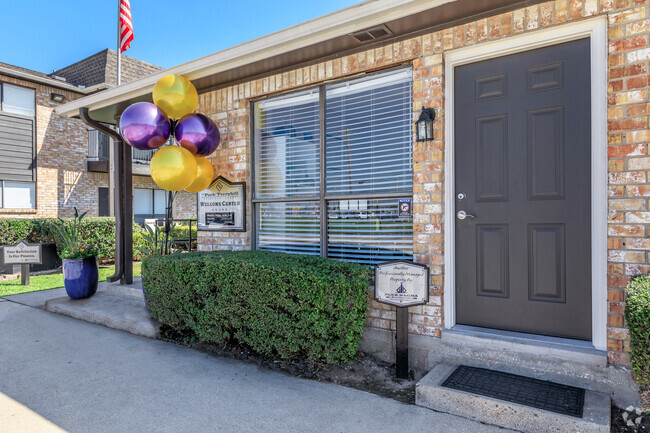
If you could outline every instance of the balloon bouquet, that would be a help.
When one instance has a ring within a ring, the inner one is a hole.
[[[119,123],[120,133],[126,143],[137,149],[148,150],[160,148],[153,156],[150,162],[151,176],[155,183],[163,189],[169,191],[165,223],[165,253],[168,253],[168,242],[171,225],[173,199],[178,191],[183,190],[193,193],[197,193],[209,187],[214,178],[214,169],[206,157],[216,150],[220,141],[220,134],[217,126],[212,120],[202,114],[194,113],[198,103],[198,94],[192,83],[187,79],[178,75],[167,75],[160,79],[153,88],[153,104],[148,102],[138,102],[131,105],[122,113]],[[171,138],[171,146],[161,147]]]

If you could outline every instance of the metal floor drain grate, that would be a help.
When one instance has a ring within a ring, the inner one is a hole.
[[[524,405],[580,418],[583,416],[584,389],[497,371],[467,366],[460,366],[443,382],[442,386]]]

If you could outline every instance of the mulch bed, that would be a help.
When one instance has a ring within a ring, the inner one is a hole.
[[[382,361],[370,355],[358,352],[350,363],[343,365],[327,365],[315,364],[304,361],[290,363],[257,354],[249,349],[233,343],[222,344],[224,345],[203,343],[196,341],[189,335],[183,335],[164,325],[161,328],[161,335],[165,339],[211,355],[241,360],[303,378],[338,384],[369,392],[410,404],[415,404],[415,384],[427,373],[423,371],[410,371],[408,380],[395,378],[395,364]]]
[[[632,426],[627,425],[626,419],[624,418],[625,410],[612,406],[611,423],[611,433],[650,433],[650,415],[646,413],[647,414],[642,415],[640,423]],[[628,411],[628,419],[634,420],[639,416],[635,413],[631,414]]]
[[[322,365],[305,362],[289,363],[257,354],[250,350],[237,344],[231,343],[220,345],[197,342],[189,335],[180,334],[163,324],[160,331],[163,338],[171,341],[211,355],[241,360],[257,365],[303,378],[338,384],[376,394],[410,404],[415,404],[415,384],[428,372],[422,371],[410,371],[408,380],[395,379],[395,364],[382,361],[371,355],[358,352],[351,362],[345,365]],[[612,405],[612,416],[611,433],[650,433],[650,414],[643,415],[640,424],[633,426],[628,426],[623,416],[625,411]],[[630,418],[635,419],[638,415],[634,414]]]

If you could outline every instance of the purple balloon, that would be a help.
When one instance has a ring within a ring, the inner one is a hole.
[[[125,109],[120,118],[119,127],[121,135],[128,144],[135,148],[143,150],[149,150],[157,148],[163,145],[168,141],[171,131],[171,126],[167,115],[158,107],[152,103],[146,102],[139,102],[131,105]]]
[[[195,113],[183,116],[177,123],[175,129],[175,137],[179,144],[191,152],[195,155],[206,156],[210,154],[216,150],[220,141],[220,134],[218,128],[214,122],[203,114]]]

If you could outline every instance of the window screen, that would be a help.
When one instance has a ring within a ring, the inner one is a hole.
[[[411,70],[400,70],[365,77],[271,99],[255,104],[254,191],[256,249],[328,256],[334,258],[372,264],[395,259],[410,259],[412,255],[412,219],[398,216],[398,198],[412,196],[412,127]],[[321,94],[325,101],[323,114],[318,110]],[[321,218],[325,218],[326,233],[321,232]],[[321,179],[321,163],[325,166],[324,175]],[[320,187],[321,181],[326,185],[323,191]],[[321,140],[321,125],[325,133]]]

